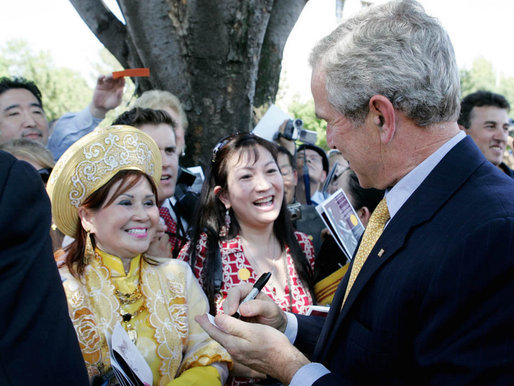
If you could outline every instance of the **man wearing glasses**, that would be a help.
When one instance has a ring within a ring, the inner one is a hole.
[[[299,181],[296,187],[296,198],[301,204],[316,205],[323,201],[324,197],[321,190],[328,173],[328,159],[324,150],[314,145],[308,144],[303,144],[298,147],[296,154],[297,170]]]

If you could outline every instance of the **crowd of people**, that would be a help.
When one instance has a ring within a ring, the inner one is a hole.
[[[112,335],[119,327],[144,360],[154,385],[202,385],[289,384],[293,385],[396,384],[514,384],[514,306],[509,299],[514,290],[514,173],[506,155],[511,124],[509,101],[503,96],[483,89],[461,98],[459,75],[451,42],[444,28],[414,0],[397,0],[371,7],[343,23],[314,47],[310,59],[312,70],[311,86],[317,118],[327,121],[327,140],[330,150],[277,135],[276,144],[252,133],[236,133],[220,139],[213,148],[200,193],[181,183],[180,157],[186,150],[187,115],[176,96],[164,90],[148,90],[106,127],[97,127],[109,111],[120,105],[125,81],[100,75],[90,104],[80,112],[65,114],[50,127],[44,112],[41,92],[31,80],[0,77],[0,285],[8,315],[0,324],[0,384],[110,385],[120,381],[119,358],[112,353]],[[348,253],[318,208],[341,191],[363,235],[356,239],[355,252]],[[259,278],[269,272],[272,276],[254,300],[245,299]]]

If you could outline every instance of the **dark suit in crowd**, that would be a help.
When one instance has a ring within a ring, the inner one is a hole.
[[[458,143],[441,161],[391,220],[371,252],[340,312],[349,274],[345,276],[335,295],[332,308],[339,311],[330,313],[327,320],[298,316],[299,328],[296,346],[312,353],[311,360],[322,363],[332,371],[315,384],[331,385],[352,384],[402,384],[412,385],[429,384],[514,384],[514,239],[514,182],[484,158],[469,136]]]
[[[53,256],[49,231],[51,220],[50,203],[41,179],[33,167],[24,161],[18,161],[11,155],[0,151],[0,293],[2,313],[0,320],[0,385],[88,385],[88,377],[75,332],[69,318],[64,292]]]

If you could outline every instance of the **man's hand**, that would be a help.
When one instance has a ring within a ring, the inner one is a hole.
[[[256,371],[269,375],[285,384],[289,384],[295,373],[303,366],[311,362],[290,343],[285,335],[273,328],[265,325],[245,322],[224,314],[215,316],[215,321],[218,327],[211,324],[206,315],[199,315],[194,318],[210,336],[221,344],[230,353],[234,360]],[[269,303],[265,301],[255,300],[244,304],[249,306],[258,303]],[[249,308],[242,305],[240,311],[244,314],[243,308]]]
[[[280,145],[287,149],[293,156],[295,155],[296,147],[295,141],[291,139],[287,139],[284,135],[285,127],[286,127],[289,120],[290,119],[286,119],[280,126],[278,130],[278,131],[281,135],[279,137],[277,141]]]
[[[166,225],[159,223],[157,226],[157,230],[155,236],[154,236],[146,253],[149,256],[160,258],[172,258],[171,247],[171,243],[169,239],[169,236],[165,233],[166,229]]]
[[[122,100],[123,92],[125,84],[125,81],[123,77],[117,79],[113,79],[112,75],[104,76],[106,75],[100,75],[97,80],[97,83],[94,92],[93,99],[89,109],[94,117],[103,119],[108,111],[119,106]]]
[[[254,322],[270,326],[284,333],[287,323],[287,318],[285,314],[270,297],[260,292],[255,300],[242,304],[238,310],[243,320]],[[232,287],[228,292],[227,297],[223,305],[224,314],[233,315],[238,309],[241,302],[252,289],[252,285],[248,284]]]

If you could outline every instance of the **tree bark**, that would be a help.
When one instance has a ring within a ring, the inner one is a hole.
[[[181,162],[186,166],[197,164],[207,165],[213,146],[219,138],[230,133],[248,131],[253,128],[252,115],[253,108],[274,101],[278,87],[283,49],[288,36],[307,0],[147,0],[143,1],[117,0],[125,20],[121,22],[106,8],[101,0],[69,0],[90,29],[125,68],[146,67],[150,69],[150,79],[138,78],[138,84],[140,93],[149,89],[166,89],[179,97],[188,116],[189,128],[186,135],[187,155]]]
[[[256,108],[275,102],[276,93],[277,94],[281,70],[282,55],[287,38],[299,17],[307,1],[290,0],[285,1],[276,1],[274,5],[261,52],[259,67],[258,79],[254,104]]]

